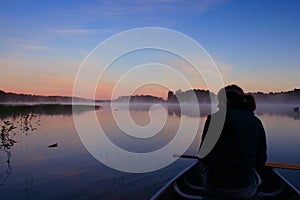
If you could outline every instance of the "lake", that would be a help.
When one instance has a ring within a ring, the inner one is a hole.
[[[111,106],[108,104],[94,111],[90,106],[81,107],[73,114],[71,106],[25,106],[17,108],[1,108],[0,123],[2,127],[0,153],[0,199],[89,199],[93,198],[102,199],[119,199],[124,198],[147,199],[153,194],[165,183],[183,169],[194,161],[194,160],[169,158],[173,154],[184,150],[188,153],[196,153],[199,147],[202,129],[205,117],[211,110],[206,106],[200,107],[200,114],[192,107],[181,111],[175,106],[160,106],[138,105],[129,108],[121,104]],[[256,114],[262,120],[267,133],[268,155],[268,161],[292,163],[300,163],[300,114],[293,111],[293,105],[258,105]],[[298,188],[300,188],[300,171],[284,170],[277,170]],[[95,116],[105,134],[99,141],[95,138],[99,131],[93,123]],[[164,156],[153,158],[152,152],[157,152],[170,144],[170,148],[166,149]],[[179,129],[185,133],[180,136],[177,142],[172,143]],[[119,149],[133,153],[126,156],[117,153]],[[129,173],[132,168],[137,172],[142,169],[146,169],[150,172],[138,173]],[[78,126],[86,132],[77,134]],[[110,147],[109,143],[120,148],[116,150]],[[78,121],[75,128],[74,122],[75,117]],[[131,126],[132,121],[138,128]],[[119,119],[118,125],[114,119]],[[102,159],[102,163],[95,158]],[[51,145],[57,146],[58,147],[47,147]],[[195,129],[195,124],[200,126]],[[139,129],[143,131],[134,132]],[[115,169],[122,169],[122,172]],[[169,164],[166,160],[170,160]]]

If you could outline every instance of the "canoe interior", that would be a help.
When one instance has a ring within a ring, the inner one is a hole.
[[[202,199],[204,189],[202,180],[201,173],[203,166],[200,161],[191,165],[170,181],[159,191],[151,199]],[[294,187],[283,177],[277,172],[270,167],[265,167],[261,173],[260,171],[260,175],[262,179],[262,184],[259,189],[260,199],[267,200],[300,200],[300,192]]]

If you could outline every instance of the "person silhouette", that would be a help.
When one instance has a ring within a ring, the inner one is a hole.
[[[205,186],[204,199],[208,200],[213,199],[237,199],[241,200],[246,199],[257,199],[258,197],[257,189],[261,182],[261,180],[257,172],[265,163],[267,158],[266,147],[267,149],[265,131],[262,122],[255,116],[253,112],[256,108],[256,105],[254,97],[250,95],[245,95],[243,89],[236,85],[229,85],[220,90],[218,94],[219,106],[218,104],[219,110],[212,116],[218,113],[222,109],[226,109],[226,116],[223,128],[220,136],[217,142],[211,151],[203,158],[203,162],[206,167],[204,178]],[[201,145],[204,141],[209,128],[211,119],[211,115],[209,115],[206,120],[203,131]],[[226,95],[226,101],[222,100],[221,95],[224,91]]]

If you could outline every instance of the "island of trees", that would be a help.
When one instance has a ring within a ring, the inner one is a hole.
[[[118,98],[115,100],[113,101],[117,102],[121,102],[120,103],[124,102],[137,103],[161,103],[166,102],[162,99],[164,98],[148,95],[134,95],[132,96],[122,96]]]
[[[192,89],[194,90],[181,91],[183,90],[178,90],[174,93],[173,91],[169,91],[168,93],[167,102],[170,103],[176,103],[180,102],[185,103],[193,103],[196,101],[199,103],[212,103],[216,102],[216,95],[208,90]],[[210,101],[212,100],[213,102]]]
[[[164,98],[148,95],[140,95],[122,96],[114,100],[95,100],[80,98],[75,97],[76,102],[89,103],[95,103],[108,102],[113,101],[123,103],[121,102],[140,103],[170,103],[175,104],[180,102],[185,103],[195,103],[195,96],[198,103],[216,103],[217,99],[216,94],[208,90],[194,89],[192,90],[183,91],[178,89],[176,92],[168,91],[168,95],[166,100],[162,99]],[[64,103],[72,103],[72,97],[64,96],[47,96],[24,94],[8,93],[0,90],[0,103]],[[247,93],[253,95],[258,103],[285,103],[300,104],[300,89],[294,89],[294,90],[283,92],[279,92],[261,93],[263,92]]]
[[[298,103],[299,105],[300,101],[300,89],[296,89],[296,87],[294,90],[283,92],[277,92],[261,93],[263,92],[248,93],[254,96],[258,104],[259,103]]]
[[[1,90],[0,91],[0,103],[71,103],[72,101],[72,97],[66,96],[44,96],[40,95],[22,94],[18,94],[9,92],[5,92]],[[76,98],[75,96],[75,100],[79,102],[90,102],[93,100],[82,98]]]

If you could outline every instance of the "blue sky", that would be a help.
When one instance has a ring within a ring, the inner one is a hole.
[[[300,88],[299,76],[300,72],[300,1],[294,0],[283,1],[259,0],[163,0],[125,1],[92,0],[88,1],[0,1],[0,21],[1,25],[0,40],[0,65],[1,69],[0,84],[2,90],[23,93],[68,95],[72,95],[72,87],[77,70],[84,58],[96,45],[114,34],[133,28],[146,27],[162,27],[172,29],[183,33],[194,39],[204,47],[212,57],[220,69],[225,83],[236,83],[242,85],[246,91],[282,91]],[[109,98],[104,96],[100,98]]]

